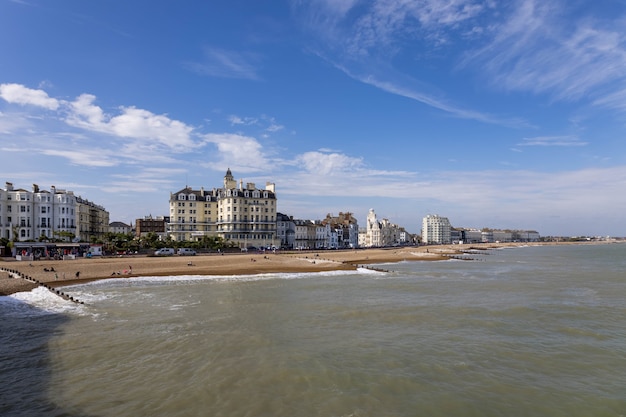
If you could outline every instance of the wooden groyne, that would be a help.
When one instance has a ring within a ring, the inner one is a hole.
[[[31,282],[43,287],[47,289],[54,294],[66,300],[73,302],[77,304],[83,304],[85,303],[51,286],[46,283],[33,278],[19,271],[8,268],[0,267],[0,271],[7,272],[12,278],[17,279],[23,279]]]

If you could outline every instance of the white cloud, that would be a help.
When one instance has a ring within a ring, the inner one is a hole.
[[[312,151],[314,152],[307,152],[298,156],[296,159],[296,163],[300,165],[308,172],[317,175],[330,175],[338,173],[350,171],[359,168],[363,165],[362,159],[350,157],[339,153],[325,153]]]
[[[218,151],[217,157],[220,158],[221,165],[226,165],[234,169],[245,172],[266,170],[268,165],[268,161],[263,153],[261,144],[255,138],[237,134],[225,133],[220,134],[207,134],[203,136],[206,141],[215,145]]]
[[[258,124],[259,120],[258,118],[250,117],[242,117],[234,115],[232,115],[228,117],[229,122],[233,125],[246,125],[246,126]]]
[[[50,110],[57,110],[59,107],[59,101],[48,96],[46,92],[42,90],[31,89],[19,84],[10,83],[12,84],[0,84],[0,95],[6,102],[24,105],[31,105],[41,107]]]
[[[196,146],[189,136],[194,129],[179,121],[171,119],[165,115],[157,115],[147,110],[130,107],[121,107],[121,115],[113,116],[106,115],[100,107],[94,104],[95,96],[87,94],[83,94],[70,104],[70,110],[66,120],[68,124],[85,129],[114,135],[120,137],[155,141],[159,144],[164,145],[175,152],[186,151]]]

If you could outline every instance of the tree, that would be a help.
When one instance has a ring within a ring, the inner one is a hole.
[[[60,231],[54,231],[53,234],[54,235],[58,236],[58,239],[62,241],[71,241],[76,237],[74,233],[67,231],[62,230]]]

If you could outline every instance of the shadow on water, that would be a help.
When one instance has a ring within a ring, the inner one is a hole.
[[[60,327],[70,319],[66,315],[48,312],[3,296],[0,300],[0,417],[94,417],[83,414],[71,413],[64,409],[62,404],[58,404],[48,395],[52,372],[50,353],[48,345],[51,338],[60,331]]]

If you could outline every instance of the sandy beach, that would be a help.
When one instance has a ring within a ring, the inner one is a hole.
[[[0,268],[16,270],[36,280],[54,287],[101,279],[115,278],[126,279],[141,276],[212,275],[243,275],[267,273],[298,272],[317,272],[335,270],[354,270],[359,265],[406,261],[444,260],[463,255],[472,258],[466,251],[492,249],[507,246],[524,246],[520,243],[509,244],[489,244],[445,245],[375,249],[288,252],[204,254],[193,256],[172,256],[164,257],[133,255],[106,257],[83,258],[72,260],[59,260],[17,261],[12,258],[0,259]],[[0,295],[6,295],[35,288],[36,284],[23,279],[13,278],[6,272],[0,270]]]

